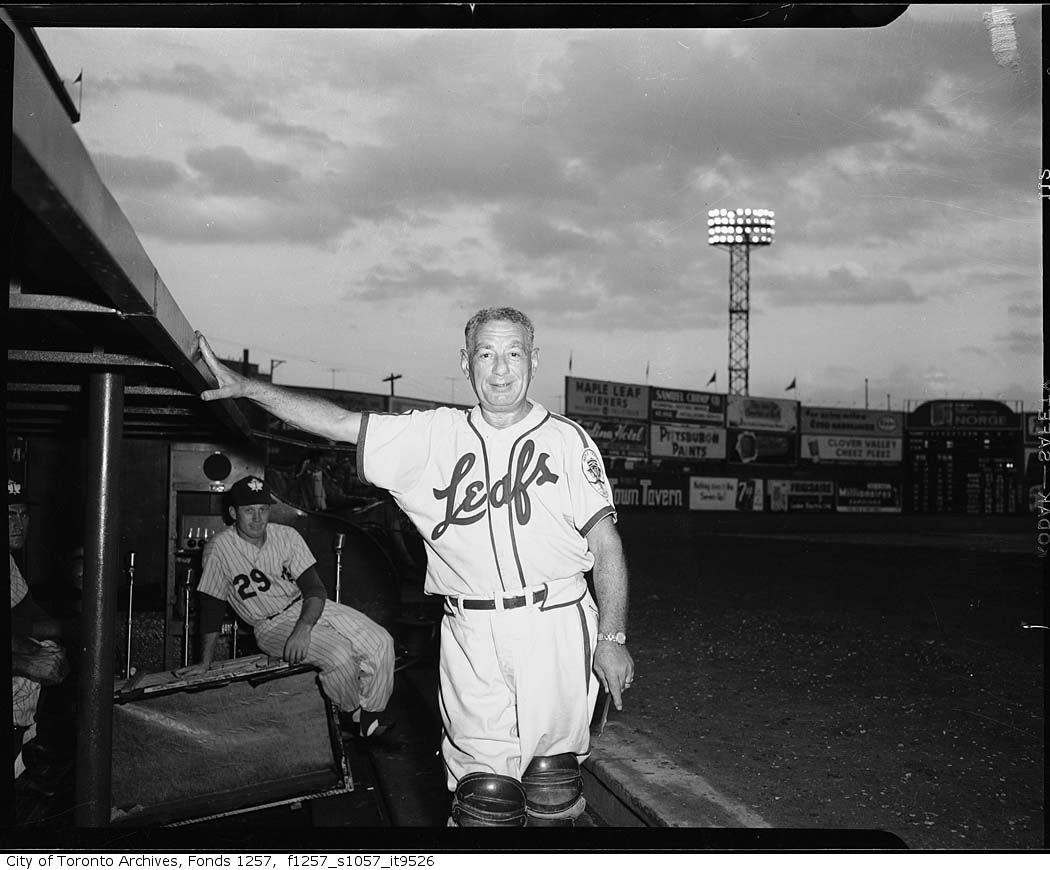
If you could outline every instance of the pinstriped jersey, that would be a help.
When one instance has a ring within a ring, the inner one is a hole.
[[[358,441],[358,471],[362,480],[390,491],[397,503],[414,522],[426,544],[428,556],[426,591],[434,594],[483,596],[570,577],[594,566],[585,536],[595,524],[607,517],[616,518],[611,491],[597,446],[580,426],[534,403],[524,420],[500,430],[486,423],[478,405],[468,412],[447,407],[398,415],[364,413]]]
[[[295,580],[316,562],[310,550],[297,530],[280,524],[268,523],[265,542],[261,548],[240,537],[233,525],[208,541],[203,552],[203,569],[198,591],[228,602],[238,616],[252,626],[262,620],[281,612],[302,594]]]

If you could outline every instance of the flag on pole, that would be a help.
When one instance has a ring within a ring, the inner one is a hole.
[[[646,369],[645,373],[646,381],[648,382],[650,371],[650,363],[647,359]]]
[[[790,391],[796,389],[796,378],[793,378],[790,384],[786,387],[785,391]]]
[[[82,91],[82,84],[83,72],[82,67],[73,83],[78,85],[77,112],[77,120],[79,120],[81,113]]]
[[[570,374],[571,374],[573,366],[573,355],[571,350],[568,362],[568,370]]]
[[[708,385],[715,383],[717,374],[717,370],[713,372],[707,384]]]

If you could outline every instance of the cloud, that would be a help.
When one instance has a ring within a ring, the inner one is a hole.
[[[818,304],[848,306],[871,306],[902,303],[911,304],[921,302],[922,298],[907,280],[899,277],[887,277],[873,276],[855,266],[847,265],[838,265],[822,273],[776,275],[766,281],[766,286],[772,285],[773,290],[762,290],[762,297],[770,306],[794,306]]]
[[[180,168],[172,162],[145,156],[124,156],[107,152],[99,152],[94,155],[94,161],[99,173],[108,185],[127,189],[167,191],[185,179]]]
[[[1043,345],[1042,337],[1039,333],[1020,330],[1013,330],[1006,334],[996,336],[995,341],[1004,346],[1011,352],[1020,355],[1026,355],[1035,356],[1041,353]]]
[[[231,121],[248,124],[258,132],[276,141],[288,140],[316,147],[337,145],[336,141],[323,131],[306,124],[291,122],[279,116],[283,110],[279,98],[294,86],[292,82],[272,73],[264,81],[240,76],[226,66],[210,68],[198,63],[176,62],[165,68],[145,70],[135,74],[119,77],[109,76],[100,83],[100,92],[114,97],[127,90],[139,90],[178,98],[210,108]]]
[[[278,200],[300,198],[302,191],[297,185],[301,178],[300,173],[291,167],[271,161],[254,158],[239,146],[221,146],[210,148],[193,149],[186,154],[187,164],[197,172],[200,183],[210,192],[218,195]]]
[[[587,234],[573,227],[558,226],[550,220],[535,214],[518,211],[502,210],[492,217],[492,227],[496,241],[502,244],[505,251],[531,258],[548,258],[570,253],[599,250],[599,243]]]
[[[370,270],[351,288],[343,295],[346,299],[364,301],[422,300],[425,296],[435,296],[459,300],[472,297],[481,299],[497,297],[508,292],[508,287],[504,283],[493,278],[469,271],[458,272],[447,268],[427,268],[415,262],[402,265],[380,265]]]
[[[1040,304],[1028,304],[1016,303],[1008,307],[1008,313],[1015,316],[1037,320],[1042,316],[1043,308]]]

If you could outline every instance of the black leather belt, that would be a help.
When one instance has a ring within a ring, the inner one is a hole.
[[[459,599],[455,596],[446,596],[446,599],[452,607],[460,606],[464,609],[479,610],[498,610],[496,599]],[[503,609],[515,609],[531,603],[540,603],[546,598],[547,589],[540,589],[534,591],[530,602],[525,595],[502,598],[503,604]]]
[[[279,611],[265,618],[265,621],[268,621],[279,616],[296,604],[303,600],[301,594],[286,605],[286,606]]]

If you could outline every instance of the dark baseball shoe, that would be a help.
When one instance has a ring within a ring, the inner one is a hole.
[[[362,709],[358,726],[358,733],[363,738],[374,738],[379,737],[386,733],[392,728],[394,723],[381,718],[381,714],[378,712],[367,711]]]
[[[358,737],[363,738],[377,738],[387,733],[395,724],[382,718],[380,713],[364,710],[359,708],[351,714],[340,711],[339,717],[342,737],[346,739]]]

